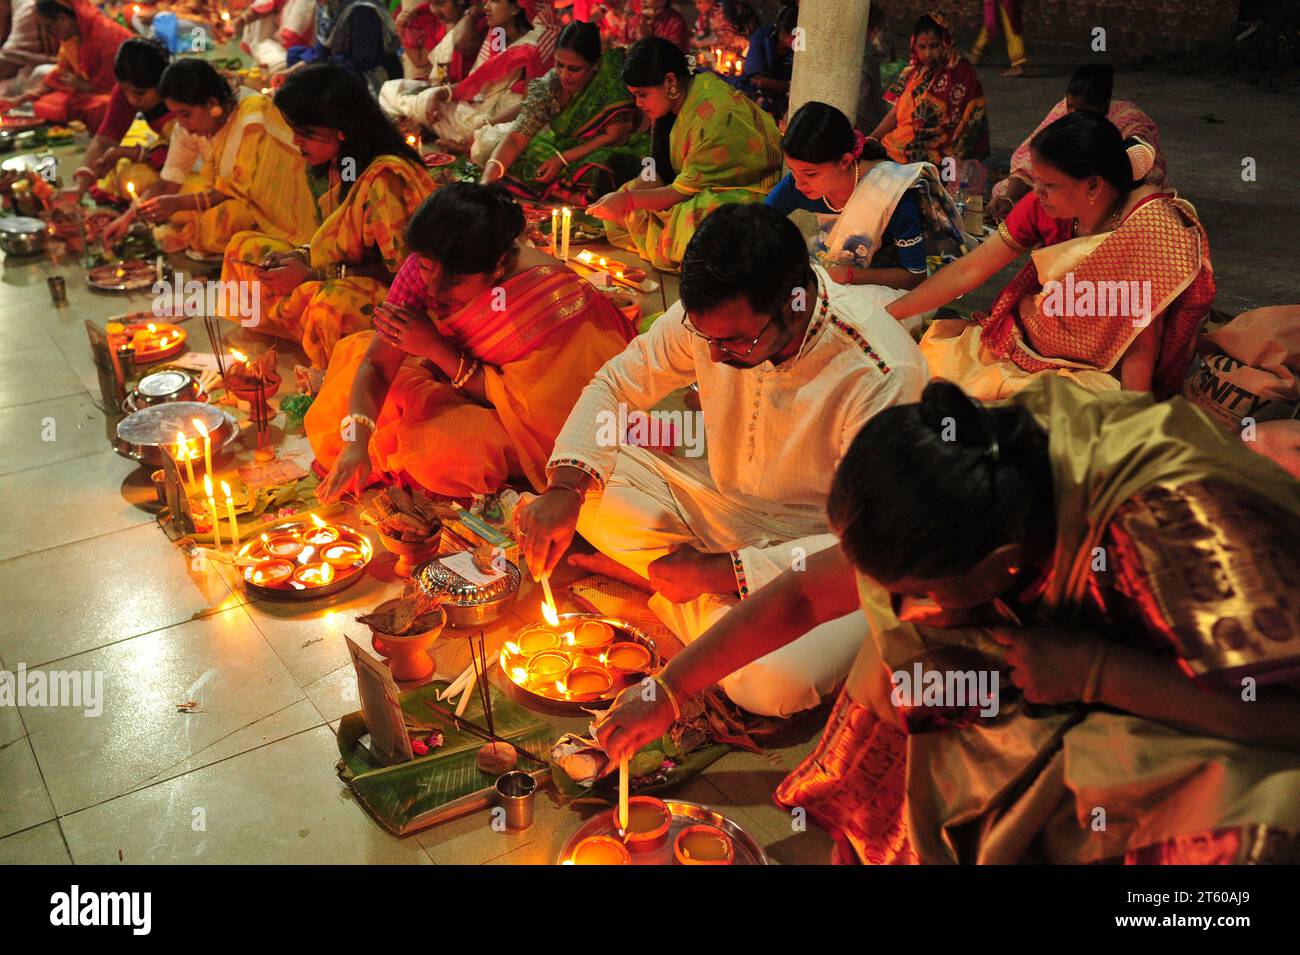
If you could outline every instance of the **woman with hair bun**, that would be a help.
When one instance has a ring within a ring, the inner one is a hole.
[[[666,691],[650,699],[634,688],[621,696],[596,729],[597,739],[615,761],[664,734],[680,705],[734,671],[792,642],[807,629],[861,608],[871,628],[816,749],[775,791],[778,804],[801,807],[836,838],[836,861],[851,863],[1255,863],[1287,861],[1300,825],[1300,697],[1287,677],[1300,663],[1294,582],[1300,578],[1300,484],[1183,399],[1157,404],[1141,393],[1098,395],[1049,376],[999,406],[981,407],[949,382],[930,382],[920,402],[884,409],[861,428],[835,472],[826,509],[839,542],[754,593],[671,661],[659,675]],[[1105,806],[1107,826],[1094,826],[1096,806]],[[1246,677],[1259,693],[1242,701]]]
[[[1196,338],[1213,302],[1215,287],[1207,237],[1191,204],[1143,182],[1154,156],[1150,147],[1136,140],[1125,142],[1109,119],[1077,110],[1044,129],[1031,141],[1035,191],[1023,197],[999,227],[997,235],[887,307],[900,320],[947,304],[972,290],[1031,249],[1032,257],[999,296],[990,311],[975,314],[971,320],[940,320],[931,326],[920,344],[934,376],[958,382],[972,397],[991,399],[1010,395],[1040,374],[1061,374],[1095,391],[1123,389],[1151,392],[1160,400],[1180,392],[1193,357]]]
[[[420,206],[406,228],[410,253],[374,319],[374,330],[351,335],[335,349],[320,393],[306,415],[305,426],[319,465],[329,471],[317,491],[323,502],[363,489],[372,477],[412,481],[434,494],[462,498],[498,491],[509,482],[524,482],[540,492],[547,486],[545,466],[557,436],[580,393],[601,366],[626,346],[636,333],[609,298],[545,253],[521,244],[524,214],[503,187],[462,182],[443,187]]]
[[[765,203],[787,215],[798,208],[814,213],[820,228],[809,240],[809,251],[836,283],[880,285],[911,290],[927,277],[929,255],[964,255],[975,243],[962,230],[959,210],[939,179],[937,168],[926,162],[901,165],[889,160],[881,147],[855,131],[846,116],[834,107],[815,101],[804,104],[791,118],[781,144],[790,171],[768,195]]]

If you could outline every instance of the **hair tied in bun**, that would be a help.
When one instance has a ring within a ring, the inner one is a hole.
[[[864,147],[868,136],[859,130],[854,129],[854,144],[853,155],[856,161],[862,157]]]
[[[1155,159],[1155,151],[1148,143],[1136,138],[1132,138],[1126,148],[1126,151],[1132,171],[1133,182],[1140,182],[1144,181],[1154,165]]]

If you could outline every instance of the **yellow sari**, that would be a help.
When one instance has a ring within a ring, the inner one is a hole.
[[[241,99],[228,120],[211,140],[211,159],[183,184],[181,193],[193,193],[216,189],[231,198],[201,213],[188,212],[175,215],[163,229],[161,239],[164,249],[175,250],[186,247],[199,253],[224,253],[229,240],[239,231],[254,230],[295,245],[307,241],[316,222],[304,159],[294,146],[288,125],[268,97],[256,93]]]
[[[939,627],[900,622],[883,587],[863,577],[858,586],[871,630],[817,749],[776,791],[779,803],[802,806],[836,837],[837,861],[873,863],[1045,862],[1210,863],[1282,861],[1300,838],[1300,759],[1293,753],[1193,733],[1098,705],[1031,706],[1004,689],[996,717],[920,725],[891,705],[890,674],[922,662],[929,670],[999,668],[1002,648],[979,629]],[[1056,499],[1057,543],[1044,590],[1026,609],[1028,625],[1081,624],[1098,635],[1137,634],[1172,650],[1191,679],[1232,683],[1245,673],[1276,674],[1300,655],[1300,634],[1286,626],[1286,596],[1300,577],[1300,557],[1284,543],[1300,534],[1300,484],[1181,399],[1156,404],[1149,394],[1093,394],[1052,375],[1024,388],[1014,399],[1047,428]],[[1110,573],[1095,572],[1096,548],[1104,545]]]
[[[340,202],[341,183],[331,187],[318,203],[324,221],[310,238],[311,267],[324,268],[339,264],[358,265],[378,259],[394,275],[407,255],[403,226],[423,200],[436,189],[428,170],[404,158],[383,154],[372,161]],[[389,283],[365,276],[353,275],[344,278],[305,282],[287,295],[277,296],[263,290],[260,301],[260,320],[254,330],[300,343],[314,367],[326,368],[335,345],[344,337],[370,328],[374,306],[382,301]],[[221,279],[254,281],[259,272],[250,265],[270,253],[292,250],[294,243],[261,232],[249,231],[235,234],[226,249]],[[239,321],[249,317],[226,315]]]

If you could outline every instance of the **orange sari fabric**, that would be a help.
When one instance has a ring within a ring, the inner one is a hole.
[[[511,481],[524,480],[539,492],[546,486],[545,466],[556,438],[581,392],[604,362],[621,351],[634,336],[634,330],[608,298],[567,268],[539,265],[502,283],[508,308],[497,312],[494,289],[446,320],[434,320],[439,330],[469,355],[484,361],[487,408],[452,388],[443,375],[418,358],[408,357],[394,378],[378,418],[369,449],[374,470],[391,479],[405,478],[436,494],[460,498],[496,491]],[[342,340],[334,350],[322,389],[305,417],[306,431],[320,465],[330,468],[341,450],[340,422],[347,414],[353,379],[375,333],[365,331]]]

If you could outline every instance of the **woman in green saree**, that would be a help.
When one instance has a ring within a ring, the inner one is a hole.
[[[616,49],[601,55],[599,29],[590,23],[574,22],[565,27],[558,38],[555,67],[543,76],[530,82],[521,110],[487,160],[480,181],[483,185],[499,180],[513,193],[525,199],[561,202],[582,207],[635,175],[649,146],[649,136],[632,132],[641,119],[621,78],[625,52]]]
[[[862,608],[872,628],[816,750],[777,788],[777,802],[802,808],[836,837],[838,862],[1200,862],[1295,861],[1300,849],[1300,622],[1299,483],[1179,397],[1162,403],[1134,391],[1096,395],[1055,376],[1034,383],[1000,406],[980,407],[948,382],[931,382],[920,403],[887,409],[863,428],[837,470],[827,509],[842,546],[823,551],[748,599],[667,665],[656,699],[626,693],[597,731],[614,759],[663,733],[680,701],[822,621]]]
[[[587,211],[605,222],[606,236],[613,245],[635,252],[658,269],[677,270],[694,231],[707,214],[727,203],[762,201],[779,179],[783,160],[779,132],[772,117],[713,73],[692,74],[684,55],[673,43],[656,37],[639,41],[629,49],[623,77],[638,107],[653,121],[652,164],[626,186],[604,196]]]

